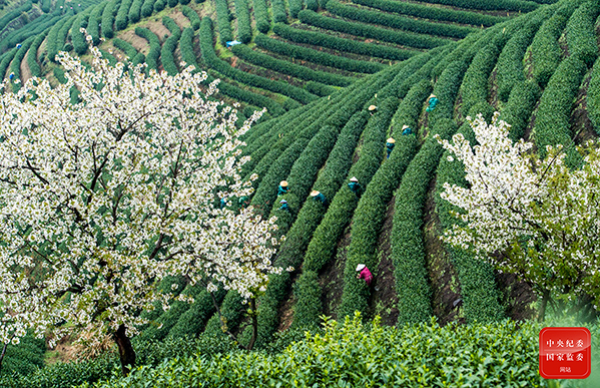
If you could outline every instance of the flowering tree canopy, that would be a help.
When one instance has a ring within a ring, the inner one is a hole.
[[[508,137],[509,124],[499,120],[497,113],[489,126],[480,114],[471,124],[478,144],[473,146],[459,133],[450,142],[438,139],[448,151],[464,166],[467,187],[445,184],[441,197],[457,207],[455,214],[458,223],[444,233],[443,240],[456,247],[473,251],[479,258],[488,260],[500,270],[517,274],[532,285],[546,300],[552,294],[593,303],[595,308],[600,300],[600,274],[597,269],[600,262],[600,148],[591,142],[578,149],[583,158],[583,164],[577,169],[570,169],[565,164],[566,155],[561,146],[547,147],[547,156],[542,160],[533,151],[533,144],[521,140],[514,144]]]
[[[99,344],[107,334],[114,335],[120,349],[144,322],[139,313],[159,300],[166,308],[173,295],[156,292],[157,283],[167,275],[185,276],[192,285],[201,280],[214,289],[219,285],[248,297],[266,287],[267,274],[278,271],[270,262],[277,241],[271,237],[275,227],[274,220],[260,220],[249,207],[237,213],[218,205],[221,198],[251,195],[251,183],[241,181],[240,168],[248,159],[240,157],[241,136],[260,115],[256,114],[239,129],[235,127],[236,111],[208,98],[216,91],[216,82],[207,89],[200,84],[207,76],[188,69],[173,77],[120,63],[112,68],[92,46],[93,64],[87,69],[79,60],[62,53],[59,59],[67,72],[68,83],[54,88],[45,80],[31,78],[17,94],[7,92],[0,95],[0,271],[0,305],[4,313],[0,321],[0,340],[6,343],[14,336],[15,343],[30,328],[38,334],[49,333],[56,339],[79,329],[91,334]],[[81,103],[71,105],[69,91],[73,85],[79,90]]]

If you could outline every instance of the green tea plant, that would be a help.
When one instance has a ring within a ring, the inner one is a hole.
[[[318,64],[346,70],[351,72],[366,73],[374,73],[379,71],[385,67],[378,63],[357,60],[334,55],[305,47],[286,43],[282,41],[270,38],[265,35],[259,35],[255,37],[255,42],[257,46],[279,54],[288,56],[295,59],[306,60]]]
[[[596,0],[592,0],[583,4],[573,13],[566,26],[566,37],[569,49],[569,53],[578,57],[585,62],[588,67],[592,66],[598,56],[598,49],[595,32],[594,34],[595,23],[599,13],[600,3]]]
[[[310,10],[304,10],[299,12],[298,16],[299,20],[306,24],[324,29],[336,31],[378,40],[416,48],[432,48],[449,43],[447,39],[401,31],[393,30],[374,26],[367,24],[346,21],[342,19],[328,17]]]
[[[227,41],[233,41],[233,34],[231,28],[230,22],[230,18],[231,18],[227,0],[215,0],[215,6],[217,13],[217,26],[219,33],[221,45],[225,45]]]
[[[545,157],[547,151],[546,146],[561,144],[564,148],[572,144],[572,139],[570,118],[574,100],[587,69],[585,63],[577,56],[572,56],[562,61],[550,79],[547,87],[541,97],[536,115],[535,125],[533,129],[533,137],[541,157]],[[574,163],[578,160],[576,150],[570,147],[568,163]]]
[[[358,8],[343,4],[336,0],[329,0],[327,3],[327,10],[333,14],[350,19],[366,23],[377,24],[392,28],[430,35],[436,35],[457,38],[465,38],[469,33],[479,31],[476,28],[424,21],[402,16],[395,15],[376,11],[372,11],[365,8]]]
[[[245,45],[237,45],[232,48],[232,52],[238,57],[252,64],[305,80],[320,82],[324,84],[339,86],[348,86],[353,80],[352,78],[343,76],[336,74],[313,70],[307,67],[289,62],[285,60],[281,60],[254,50]]]
[[[412,3],[398,2],[387,0],[352,0],[352,2],[358,4],[385,11],[427,19],[465,24],[469,24],[477,26],[482,25],[488,27],[505,20],[506,18],[478,13],[445,8],[441,8]]]

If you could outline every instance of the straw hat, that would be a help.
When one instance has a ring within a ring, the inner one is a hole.
[[[288,202],[285,200],[281,200],[280,203],[283,203],[281,204],[286,203]]]
[[[394,139],[390,137],[390,138],[387,139],[387,143],[394,144],[395,144],[395,140]]]
[[[358,182],[358,179],[356,177],[352,177],[350,180],[350,182]]]
[[[313,190],[312,192],[311,190],[310,196],[313,197],[314,197],[320,194],[320,192],[315,190]]]
[[[435,98],[437,97],[433,94],[432,94],[428,97],[431,98]]]
[[[362,271],[365,267],[366,269],[366,265],[362,264],[358,264],[356,268],[356,269],[357,272]]]
[[[288,182],[284,180],[285,181],[281,181],[280,184],[281,187],[286,187],[288,186]]]
[[[407,125],[403,125],[402,130],[404,130],[410,127]]]
[[[378,108],[374,105],[370,105],[368,108],[369,111],[374,111]]]

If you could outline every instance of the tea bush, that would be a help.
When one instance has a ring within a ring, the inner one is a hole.
[[[197,12],[188,6],[184,4],[181,8],[183,14],[189,19],[191,26],[193,30],[197,30],[200,28],[201,20]]]
[[[136,27],[135,31],[136,35],[140,36],[148,41],[150,48],[149,52],[146,56],[146,63],[148,64],[148,68],[158,70],[159,64],[159,59],[161,51],[161,47],[159,38],[153,32],[146,28],[140,27]]]
[[[562,61],[550,79],[547,87],[540,99],[539,106],[536,116],[535,125],[533,129],[533,137],[539,153],[543,157],[546,153],[546,146],[551,145],[562,144],[565,148],[572,144],[571,127],[570,119],[574,101],[587,68],[584,62],[577,56],[572,56]],[[572,147],[568,151],[571,157],[567,159],[574,162],[575,151]]]
[[[573,13],[566,26],[566,37],[570,55],[575,55],[585,62],[588,67],[592,66],[598,55],[598,49],[595,31],[595,23],[599,13],[600,4],[597,0],[593,0],[583,4]]]
[[[141,16],[143,17],[147,17],[151,16],[154,10],[154,8],[155,0],[144,0],[141,10]]]
[[[140,19],[141,15],[141,11],[144,0],[133,0],[127,16],[129,23],[137,23]]]
[[[313,81],[320,82],[324,84],[339,86],[348,86],[354,79],[347,77],[336,74],[313,70],[305,66],[295,64],[285,60],[281,60],[254,50],[245,45],[237,45],[232,47],[232,52],[238,57],[250,63],[308,81]]]
[[[336,0],[329,0],[327,3],[327,10],[335,15],[362,22],[381,25],[388,27],[429,35],[436,35],[457,38],[464,38],[470,33],[480,30],[476,28],[461,26],[450,24],[430,22],[392,14],[369,10],[365,8],[359,8],[343,4]]]
[[[575,1],[571,2],[561,3],[562,5],[553,16],[546,20],[542,25],[535,36],[531,45],[531,53],[533,64],[533,73],[534,77],[541,87],[545,87],[553,73],[557,68],[562,58],[562,51],[559,45],[558,40],[569,18],[581,1]]]
[[[203,60],[207,65],[220,73],[237,81],[248,85],[265,89],[291,97],[304,104],[305,104],[317,98],[316,96],[304,90],[280,81],[276,81],[240,70],[231,66],[226,62],[220,59],[216,54],[212,43],[213,39],[212,26],[212,20],[206,16],[203,20],[200,31],[200,43]]]
[[[115,26],[117,30],[122,30],[126,28],[128,24],[128,16],[130,8],[134,0],[121,0],[121,3],[117,12],[115,20]]]
[[[98,45],[100,42],[100,26],[99,26],[104,9],[108,3],[104,2],[97,6],[93,9],[88,20],[88,25],[86,30],[91,37],[92,37],[92,41],[94,45]],[[48,40],[47,44],[48,46],[49,42]]]
[[[46,38],[48,31],[37,36],[34,40],[30,48],[29,52],[27,56],[27,63],[31,72],[32,76],[37,77],[42,77],[42,70],[38,62],[37,57],[38,50],[41,44]]]
[[[298,17],[303,23],[324,29],[350,34],[363,37],[415,48],[432,48],[449,43],[447,39],[401,31],[393,30],[374,26],[367,24],[346,21],[342,19],[328,17],[310,10],[299,11]]]
[[[498,96],[501,101],[506,102],[513,88],[518,83],[526,80],[523,63],[526,51],[539,28],[543,22],[555,12],[556,7],[547,7],[541,11],[536,12],[525,27],[518,32],[507,42],[499,56],[497,64],[496,80],[498,87]]]
[[[275,24],[273,30],[277,35],[293,42],[325,47],[340,51],[394,60],[404,60],[417,53],[409,50],[403,50],[388,46],[362,42],[340,38],[314,31],[301,30],[284,24]]]
[[[412,3],[391,1],[389,0],[352,0],[352,2],[358,4],[378,9],[389,12],[407,15],[427,19],[465,24],[469,24],[477,26],[481,25],[487,27],[506,20],[506,18],[479,13],[445,8],[441,8]]]
[[[275,53],[291,57],[291,58],[309,61],[318,64],[341,69],[352,72],[365,73],[374,73],[380,71],[384,66],[378,63],[374,62],[361,61],[334,55],[304,47],[283,42],[279,40],[273,39],[265,35],[260,34],[254,38],[257,46]]]
[[[390,239],[391,243],[391,259],[394,265],[394,272],[399,313],[398,320],[399,325],[409,324],[428,321],[432,315],[431,300],[431,291],[428,281],[423,233],[423,211],[429,185],[443,151],[442,147],[434,138],[430,136],[409,165],[404,175],[396,194],[395,210],[393,218],[393,226]],[[434,126],[433,132],[444,138],[449,138],[456,130],[456,125],[451,119],[440,119]]]
[[[231,18],[230,12],[227,0],[215,0],[215,6],[217,14],[217,26],[219,33],[221,45],[225,45],[227,41],[233,41],[233,34],[231,28],[230,22]]]
[[[303,341],[293,343],[279,354],[237,351],[218,357],[198,356],[168,360],[155,368],[142,367],[127,378],[121,378],[96,384],[96,388],[145,387],[151,382],[153,387],[182,387],[243,386],[262,387],[289,386],[291,381],[296,386],[354,386],[369,387],[485,385],[545,387],[549,383],[539,376],[538,367],[537,337],[541,326],[530,322],[519,324],[509,321],[485,325],[459,325],[451,324],[441,327],[433,320],[416,325],[406,325],[399,328],[382,327],[376,320],[372,325],[362,325],[360,315],[341,324],[330,321],[325,324],[325,334],[307,334]]]
[[[103,10],[101,22],[101,27],[102,33],[105,38],[110,39],[114,37],[114,32],[113,25],[115,21],[115,15],[118,9],[118,4],[119,6],[121,0],[110,0],[107,4]]]
[[[287,18],[286,5],[284,0],[272,0],[271,2],[273,18],[274,23],[286,23],[288,22]]]
[[[171,34],[164,42],[161,48],[160,56],[163,67],[166,72],[170,75],[176,75],[179,71],[178,66],[176,62],[174,52],[177,47],[179,39],[181,36],[181,32],[180,27],[176,24],[174,20],[167,16],[164,16],[162,20],[163,24],[168,28]]]
[[[270,30],[271,26],[269,15],[268,8],[266,0],[253,0],[254,10],[254,14],[256,23],[256,27],[259,32],[266,34]]]
[[[247,2],[246,0],[235,0],[235,10],[237,21],[237,36],[238,40],[245,44],[251,42],[253,34],[252,30],[250,13]]]

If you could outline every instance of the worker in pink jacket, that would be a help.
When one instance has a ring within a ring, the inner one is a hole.
[[[368,286],[369,285],[370,285],[373,279],[373,276],[369,269],[363,264],[359,264],[356,268],[357,273],[358,271],[357,278],[360,279],[364,279]]]

